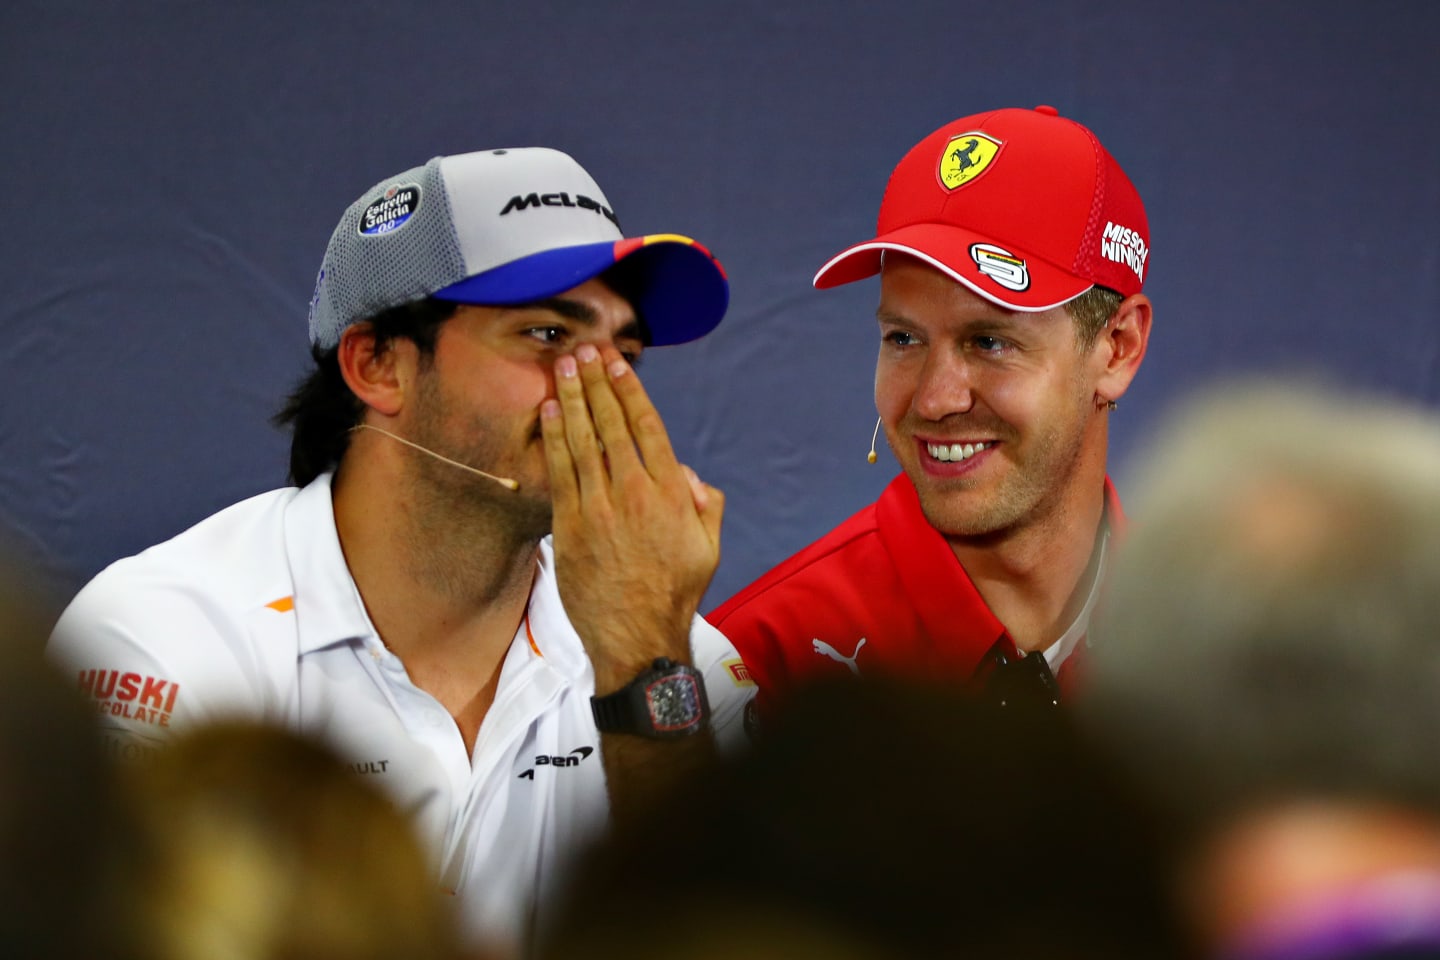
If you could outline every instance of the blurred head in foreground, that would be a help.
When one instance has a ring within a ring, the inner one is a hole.
[[[1179,884],[1195,922],[1211,941],[1243,956],[1311,957],[1353,955],[1396,947],[1374,931],[1409,927],[1422,949],[1440,952],[1440,519],[1440,420],[1430,414],[1332,388],[1239,384],[1205,395],[1168,422],[1131,505],[1136,524],[1122,548],[1094,638],[1095,656],[1081,713],[1157,801],[1177,847]]]
[[[300,960],[364,960],[368,958],[447,958],[455,955],[449,909],[406,818],[318,744],[278,729],[236,724],[203,728],[180,738],[148,762],[123,769],[140,824],[147,887],[139,907],[138,928],[146,931],[154,960]]]
[[[117,894],[124,879],[123,834],[110,771],[103,759],[92,716],[74,690],[41,655],[53,619],[28,587],[25,571],[0,561],[0,655],[5,665],[0,674],[0,951],[6,958],[54,957],[119,958],[129,956],[129,945],[118,931],[124,911]]]
[[[595,851],[576,883],[549,956],[605,958],[818,957],[882,960],[891,957],[1066,958],[1170,957],[1178,955],[1177,937],[1165,911],[1145,818],[1075,734],[1060,710],[979,703],[949,689],[867,684],[819,685],[798,697],[750,753],[688,785],[683,793]]]

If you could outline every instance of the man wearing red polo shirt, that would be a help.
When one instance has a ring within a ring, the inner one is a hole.
[[[762,713],[802,682],[834,675],[893,675],[983,684],[999,697],[1036,694],[1058,700],[1084,639],[1121,509],[1105,473],[1109,417],[1141,365],[1151,327],[1151,303],[1141,292],[1148,267],[1149,231],[1141,199],[1123,170],[1088,129],[1045,108],[1002,109],[961,118],[933,132],[908,152],[893,172],[880,207],[876,236],[842,251],[821,267],[813,283],[822,289],[880,275],[875,399],[887,442],[904,469],[879,499],[733,597],[708,618],[733,641],[760,687]]]

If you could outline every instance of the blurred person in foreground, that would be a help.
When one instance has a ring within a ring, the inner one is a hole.
[[[857,683],[824,681],[798,693],[750,751],[687,786],[675,802],[606,840],[581,869],[546,957],[641,960],[824,957],[840,960],[953,957],[971,960],[1157,960],[1187,956],[1178,926],[1168,911],[1146,811],[1078,736],[1067,713],[1024,701],[1005,707],[973,698],[950,685],[910,685],[871,679]]]
[[[1117,563],[1101,617],[1081,714],[1157,804],[1174,847],[1176,889],[1195,928],[1215,953],[1236,960],[1327,960],[1334,957],[1440,957],[1440,525],[1440,417],[1339,389],[1256,383],[1217,388],[1167,421],[1131,504],[1136,522]]]
[[[144,933],[148,960],[392,960],[453,960],[457,955],[452,899],[435,888],[425,854],[406,817],[371,784],[353,774],[331,751],[308,739],[277,728],[233,723],[192,729],[147,761],[122,768],[122,776],[139,825],[139,852],[132,874],[147,878],[135,893],[134,926]]]
[[[1053,701],[1072,683],[1104,574],[1111,534],[1124,520],[1106,469],[1110,416],[1140,368],[1151,329],[1151,303],[1141,291],[1149,269],[1149,231],[1142,199],[1120,165],[1089,129],[1042,106],[993,110],[949,122],[916,144],[898,163],[883,193],[875,236],[840,252],[819,269],[813,284],[822,289],[879,275],[874,395],[886,441],[903,470],[876,501],[721,605],[709,618],[733,641],[761,688],[757,703],[767,716],[795,687],[820,677],[891,674],[986,686],[1019,670],[1038,697]]]
[[[24,569],[0,563],[0,643],[6,668],[0,672],[0,954],[14,960],[80,956],[92,960],[135,960],[138,956],[127,925],[126,885],[132,876],[127,855],[127,831],[109,763],[105,762],[92,711],[42,656],[43,642],[53,619],[28,587]]]

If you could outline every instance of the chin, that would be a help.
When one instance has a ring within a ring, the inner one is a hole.
[[[986,502],[977,502],[985,495],[973,490],[939,490],[916,484],[922,512],[930,525],[947,537],[981,537],[1001,533],[1013,526],[1017,519],[1015,511],[992,497]]]
[[[933,517],[927,513],[927,521],[946,538],[973,539],[996,535],[1004,532],[1009,528],[1008,524],[993,521],[983,518],[977,518],[946,516]]]

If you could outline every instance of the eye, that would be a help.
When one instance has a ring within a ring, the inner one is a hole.
[[[645,349],[645,345],[642,339],[623,333],[610,340],[613,347],[632,368],[636,368],[640,364]]]
[[[523,335],[536,339],[545,344],[558,344],[566,338],[568,331],[563,326],[549,325],[527,328],[522,331]]]
[[[987,335],[977,335],[972,340],[973,345],[982,353],[999,353],[1009,348],[1009,342],[998,337]]]
[[[882,342],[888,345],[901,348],[911,346],[918,343],[918,339],[911,333],[901,330],[892,330],[882,334]]]

